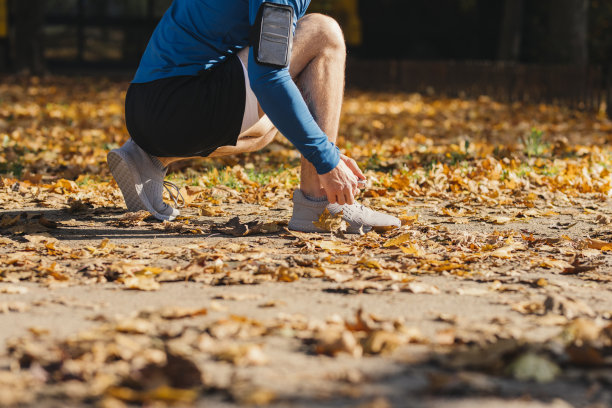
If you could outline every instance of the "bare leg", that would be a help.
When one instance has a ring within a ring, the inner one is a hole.
[[[302,92],[308,106],[316,121],[332,142],[337,140],[344,88],[344,77],[346,54],[344,39],[339,25],[332,18],[319,14],[309,14],[298,22],[291,61],[290,72]],[[273,140],[276,130],[266,116],[260,111],[261,120],[244,133],[239,136],[237,146],[222,146],[209,157],[217,157],[259,150]],[[314,166],[302,157],[301,174],[301,190],[309,196],[320,197],[325,195],[322,189]],[[159,158],[163,164],[167,165],[183,158]],[[245,53],[240,54],[241,59],[246,62]]]
[[[327,135],[330,141],[335,143],[337,139],[344,91],[346,52],[345,44],[342,32],[336,21],[329,17],[319,14],[310,14],[300,20],[295,37],[294,51],[290,71],[302,93],[307,104],[317,123]],[[326,194],[321,188],[317,172],[312,164],[302,157],[301,163],[301,189],[305,194],[315,197],[322,197]]]

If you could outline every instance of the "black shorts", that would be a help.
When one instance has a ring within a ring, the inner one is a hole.
[[[241,129],[245,106],[245,80],[242,65],[238,57],[234,55],[218,65],[195,76],[180,76],[157,80],[152,82],[131,84],[126,95],[126,126],[131,137],[145,152],[158,157],[181,157],[208,156],[220,146],[235,146]]]

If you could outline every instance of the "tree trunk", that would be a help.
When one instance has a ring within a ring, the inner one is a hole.
[[[589,0],[549,0],[549,31],[550,35],[548,47],[549,55],[549,62],[565,63],[569,63],[577,65],[586,65],[589,59],[588,46],[588,22]]]
[[[505,0],[504,12],[501,29],[498,55],[498,59],[502,61],[517,61],[520,56],[522,36],[523,14],[524,4],[524,0]]]
[[[11,29],[12,51],[13,68],[18,71],[23,71],[38,75],[44,73],[45,69],[43,39],[44,11],[44,0],[14,0],[10,2],[13,19],[13,25]]]

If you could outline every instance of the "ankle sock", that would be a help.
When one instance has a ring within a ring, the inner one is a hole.
[[[323,196],[324,197],[315,197],[307,194],[302,191],[303,194],[306,199],[310,201],[317,202],[322,202],[327,201],[327,197]]]

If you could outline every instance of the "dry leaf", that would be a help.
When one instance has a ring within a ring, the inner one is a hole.
[[[343,218],[343,211],[335,215],[332,215],[327,208],[326,208],[320,216],[318,221],[313,222],[314,226],[322,230],[330,232],[333,234],[343,233],[347,231],[348,225]]]
[[[155,291],[160,290],[161,286],[154,278],[141,276],[136,276],[132,277],[128,277],[124,279],[124,284],[127,289],[132,290],[151,291]]]
[[[406,233],[398,236],[389,240],[384,243],[383,247],[388,247],[399,246],[407,242],[411,239],[411,235],[410,233]]]
[[[397,334],[381,330],[370,332],[362,342],[363,350],[365,354],[390,354],[398,347],[403,344],[402,340]]]
[[[363,350],[351,332],[347,330],[327,329],[316,334],[315,339],[316,343],[315,348],[316,353],[334,356],[340,353],[345,353],[355,357],[361,357]]]
[[[268,362],[267,358],[263,352],[263,349],[261,345],[251,344],[246,344],[242,345],[232,344],[233,345],[226,346],[216,352],[215,357],[219,360],[229,362],[235,365],[242,366],[253,366],[264,365]]]
[[[188,318],[203,316],[207,315],[208,311],[206,308],[192,308],[174,307],[170,307],[162,310],[160,312],[161,317],[168,320],[172,320]]]
[[[440,290],[435,286],[424,283],[418,282],[411,282],[406,285],[402,287],[402,291],[409,292],[415,294],[440,294]]]

